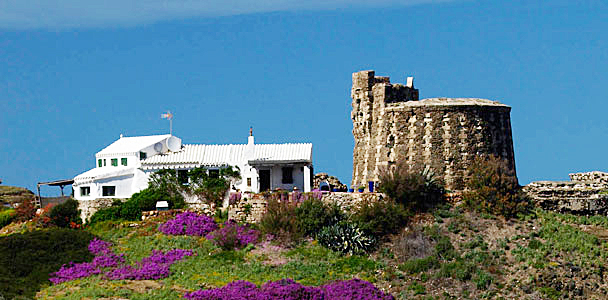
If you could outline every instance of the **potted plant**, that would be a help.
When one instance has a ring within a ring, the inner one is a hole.
[[[358,191],[361,193],[364,191],[365,187],[365,185],[362,185],[358,187]]]

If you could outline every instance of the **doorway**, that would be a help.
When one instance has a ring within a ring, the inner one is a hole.
[[[270,170],[259,170],[260,191],[261,192],[265,191],[270,190]]]

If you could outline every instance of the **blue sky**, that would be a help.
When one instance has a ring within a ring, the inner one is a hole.
[[[392,82],[404,82],[408,75],[414,76],[422,97],[476,97],[497,100],[513,107],[511,113],[517,170],[521,185],[537,180],[565,180],[569,172],[599,170],[605,171],[608,128],[608,4],[604,1],[373,1],[260,1],[170,1],[106,1],[101,5],[91,1],[1,1],[0,5],[0,179],[6,184],[35,188],[35,182],[69,178],[94,167],[94,154],[122,134],[129,136],[168,133],[168,122],[159,115],[169,109],[175,114],[174,133],[186,143],[245,143],[251,125],[258,143],[313,142],[315,171],[336,175],[344,182],[350,182],[352,169],[351,72],[373,68],[378,75],[390,76]],[[57,194],[57,189],[46,188],[44,194]]]

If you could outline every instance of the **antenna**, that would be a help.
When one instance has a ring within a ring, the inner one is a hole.
[[[166,113],[161,114],[161,118],[166,119],[168,119],[170,123],[170,135],[172,135],[172,123],[173,115],[170,111],[166,111],[168,112]]]

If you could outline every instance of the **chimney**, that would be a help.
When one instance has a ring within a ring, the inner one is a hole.
[[[410,88],[414,88],[414,77],[407,77],[406,86]]]
[[[248,145],[253,145],[254,143],[254,141],[253,130],[251,126],[250,128],[248,140]]]

